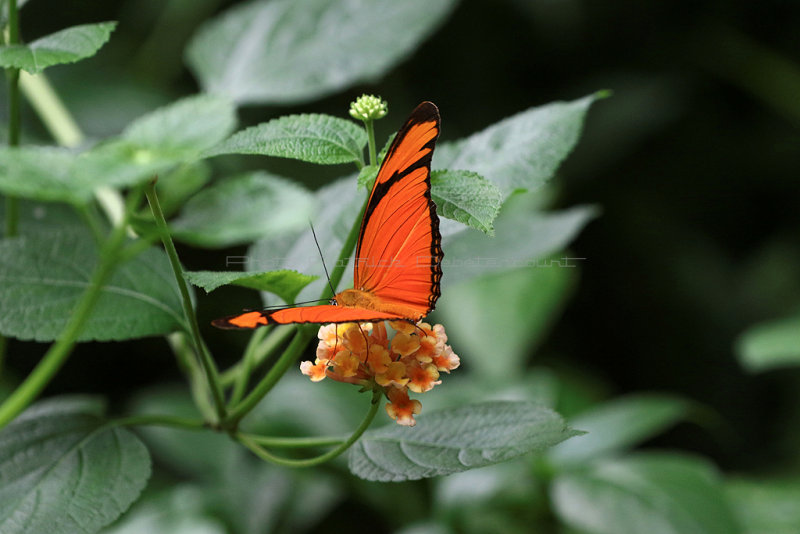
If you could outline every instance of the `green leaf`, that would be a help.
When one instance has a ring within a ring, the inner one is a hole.
[[[585,471],[556,476],[550,492],[555,512],[565,524],[588,534],[640,534],[644,532],[652,534],[738,534],[742,532],[724,495],[717,472],[709,463],[701,459],[666,453],[636,454],[625,459],[604,461]]]
[[[683,399],[673,396],[648,393],[646,394],[633,394],[604,403],[569,420],[571,425],[588,433],[554,447],[547,453],[550,460],[561,467],[590,462],[631,447],[666,430],[688,416],[690,409],[690,403]]]
[[[448,335],[459,342],[458,354],[466,364],[485,380],[494,380],[506,384],[522,374],[529,359],[556,319],[577,281],[577,269],[559,265],[557,258],[543,263],[538,268],[518,269],[491,276],[482,276],[460,285],[457,291],[446,291],[437,303],[437,321],[447,325]],[[445,271],[445,276],[449,276],[454,268]]]
[[[121,139],[139,148],[138,159],[168,158],[184,159],[196,157],[203,151],[225,139],[234,129],[236,122],[235,108],[229,100],[216,96],[202,94],[184,98],[147,114],[134,121],[123,131]]]
[[[542,450],[580,433],[567,427],[559,415],[544,407],[528,402],[504,402],[498,401],[461,407],[420,415],[416,427],[410,428],[393,424],[368,432],[352,447],[349,460],[350,470],[359,477],[377,481],[396,481],[413,480],[463,471],[504,461],[529,452]]]
[[[800,314],[780,319],[766,322],[751,327],[743,333],[737,341],[736,348],[739,360],[746,369],[752,372],[760,372],[772,369],[800,365]]]
[[[221,286],[231,284],[261,291],[265,291],[275,294],[288,304],[293,304],[298,294],[304,287],[317,278],[316,276],[310,276],[291,270],[278,270],[256,273],[197,271],[184,273],[188,281],[197,286],[203,287],[208,293]]]
[[[553,213],[543,213],[529,210],[528,202],[531,198],[527,195],[518,195],[506,201],[495,223],[496,236],[492,238],[472,229],[454,233],[442,223],[444,259],[442,284],[448,286],[482,275],[526,267],[530,268],[551,266],[572,267],[578,265],[581,259],[566,256],[549,260],[544,265],[538,260],[561,250],[573,240],[584,225],[597,214],[593,207],[580,206]]]
[[[494,235],[493,221],[497,217],[503,200],[500,190],[493,184],[478,174],[470,171],[462,171],[444,170],[431,173],[432,198],[436,204],[438,215],[453,220],[457,221],[490,235]]]
[[[54,201],[83,202],[89,198],[96,185],[89,177],[73,176],[73,166],[77,157],[74,152],[63,148],[33,146],[15,147],[1,146],[0,151],[0,191],[5,194],[44,201]]]
[[[156,186],[159,202],[165,215],[169,217],[180,209],[189,197],[198,192],[211,178],[211,170],[207,163],[202,161],[198,161],[182,165],[159,177]]]
[[[561,162],[569,153],[577,142],[582,129],[585,116],[591,104],[598,98],[598,93],[570,102],[558,102],[530,109],[507,118],[467,138],[452,142],[439,143],[434,155],[433,168],[467,169],[477,173],[494,183],[501,191],[504,197],[519,189],[533,190],[539,187],[552,177]]]
[[[119,522],[104,530],[100,534],[142,534],[147,533],[162,534],[224,534],[228,532],[220,522],[212,517],[213,496],[197,486],[182,485],[170,485],[169,489],[160,492],[154,495],[144,495]]]
[[[257,171],[232,177],[217,183],[194,196],[186,203],[179,217],[171,223],[172,234],[178,239],[194,245],[206,247],[224,247],[236,244],[247,243],[266,236],[284,234],[307,226],[313,207],[313,197],[306,189],[286,179],[264,172]]]
[[[359,188],[364,188],[370,191],[378,174],[379,167],[374,165],[366,165],[360,169],[357,179],[357,184]]]
[[[287,0],[264,1],[260,0],[235,6],[201,28],[189,44],[187,51],[187,63],[206,91],[227,95],[240,103],[283,103],[308,101],[346,88],[360,82],[373,81],[413,51],[445,18],[455,4],[454,0],[407,0],[400,2],[389,0],[309,0],[302,2]]]
[[[255,154],[296,159],[303,161],[320,164],[363,163],[363,150],[367,143],[367,135],[364,128],[351,121],[323,114],[302,114],[282,117],[240,131],[207,152],[209,156],[224,154]]]
[[[128,126],[120,137],[101,144],[81,154],[63,148],[30,146],[18,147],[0,147],[0,192],[7,194],[44,201],[61,201],[80,203],[88,201],[96,189],[102,186],[120,187],[134,184],[168,172],[179,164],[196,160],[202,151],[224,139],[232,130],[235,124],[235,111],[230,101],[207,95],[186,98],[141,117]]]
[[[150,460],[147,450],[131,432],[123,428],[105,426],[92,409],[87,410],[80,404],[56,398],[34,405],[0,432],[0,530],[5,534],[50,534],[56,532],[95,532],[122,514],[139,495],[150,475]]]
[[[50,66],[71,63],[93,56],[108,40],[111,32],[116,28],[116,22],[106,22],[102,23],[75,26],[59,31],[26,44],[0,46],[0,67],[22,69],[32,74],[37,73]]]
[[[0,241],[0,334],[25,340],[48,341],[56,339],[63,329],[77,301],[88,287],[98,257],[94,241],[86,234],[67,231],[50,232]],[[79,341],[100,340],[121,340],[169,333],[183,326],[184,322],[180,296],[165,254],[158,249],[149,249],[132,260],[118,267],[111,279],[102,289],[100,298],[79,337]]]
[[[743,531],[747,534],[796,534],[800,527],[800,509],[797,505],[800,500],[800,479],[779,479],[751,480],[739,478],[726,482],[726,493],[732,506],[744,527]]]

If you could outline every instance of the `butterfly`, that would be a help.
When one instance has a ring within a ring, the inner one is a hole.
[[[331,299],[330,304],[247,312],[214,320],[213,326],[228,329],[250,329],[269,324],[370,322],[389,320],[418,321],[432,311],[440,295],[441,265],[443,254],[436,207],[431,198],[430,166],[435,145],[440,129],[439,109],[431,102],[424,102],[415,109],[396,135],[380,167],[363,215],[356,249],[353,289],[345,289]]]

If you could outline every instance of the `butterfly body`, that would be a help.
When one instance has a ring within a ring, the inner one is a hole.
[[[356,251],[353,289],[346,289],[336,294],[329,305],[288,308],[270,311],[253,311],[215,320],[212,324],[220,328],[248,329],[269,324],[366,322],[389,320],[407,320],[416,322],[433,310],[440,293],[442,250],[436,206],[431,198],[430,167],[435,143],[439,133],[439,113],[435,105],[424,101],[414,111],[395,137],[380,168],[368,200],[362,221]]]

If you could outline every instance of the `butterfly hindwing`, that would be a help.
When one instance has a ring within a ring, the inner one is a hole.
[[[358,308],[353,308],[331,305],[316,305],[318,306],[295,307],[269,311],[252,311],[214,320],[212,324],[218,328],[227,329],[250,329],[269,324],[322,323],[367,322],[390,320],[399,320],[404,318],[395,314]]]
[[[371,192],[362,222],[356,255],[354,287],[371,293],[384,301],[409,307],[418,313],[417,320],[432,310],[440,293],[442,251],[438,217],[430,192],[430,168],[434,147],[440,128],[439,110],[431,102],[424,102],[417,107],[403,127],[399,130],[384,159]]]

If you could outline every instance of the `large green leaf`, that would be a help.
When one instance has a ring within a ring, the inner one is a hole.
[[[236,244],[247,243],[266,236],[282,235],[307,226],[313,207],[313,197],[306,189],[286,179],[264,172],[257,171],[232,177],[217,183],[194,196],[186,204],[178,217],[170,224],[174,237],[194,245],[208,247],[224,247]]]
[[[455,2],[451,0],[309,0],[302,2],[290,0],[258,0],[236,6],[201,28],[190,43],[187,52],[187,62],[206,91],[228,95],[240,103],[282,103],[307,101],[351,86],[359,82],[374,80],[411,52],[447,15]]]
[[[599,97],[595,94],[570,102],[557,102],[524,111],[492,125],[482,131],[457,141],[439,143],[434,155],[433,168],[463,169],[475,172],[493,182],[506,196],[516,190],[532,190],[539,187],[552,177],[561,162],[569,153],[577,142],[582,129],[585,116],[591,104]]]
[[[551,497],[556,514],[568,525],[588,534],[736,534],[743,532],[726,500],[716,470],[704,460],[669,453],[643,453],[622,459],[602,461],[587,470],[557,476],[551,487]]]
[[[116,26],[116,22],[103,22],[105,23],[88,24],[70,27],[59,31],[26,44],[0,46],[0,67],[23,69],[33,74],[39,72],[47,67],[60,64],[72,63],[92,56],[108,41],[110,34]]]
[[[78,203],[87,201],[100,186],[127,186],[163,174],[181,164],[196,161],[201,152],[225,138],[233,129],[235,122],[234,108],[228,100],[207,95],[186,98],[141,117],[128,126],[121,136],[110,140],[80,154],[64,148],[34,146],[12,147],[0,147],[0,192],[43,201],[63,201]]]
[[[298,293],[317,277],[307,275],[291,270],[277,270],[257,273],[197,271],[184,273],[187,279],[193,284],[204,288],[207,293],[223,285],[231,284],[261,291],[267,291],[275,294],[288,304],[293,304]]]
[[[749,328],[738,339],[736,347],[739,359],[743,366],[753,372],[760,372],[777,368],[800,365],[800,315],[796,315],[759,324]]]
[[[494,234],[493,222],[499,213],[502,202],[502,194],[496,186],[478,174],[470,171],[445,171],[434,171],[431,176],[432,197],[436,205],[438,215],[464,224],[490,235]]]
[[[150,475],[150,460],[147,450],[138,439],[127,429],[105,426],[92,405],[64,398],[56,398],[35,404],[0,432],[0,530],[5,534],[93,533],[122,514],[139,495]]]
[[[240,131],[208,151],[206,155],[231,154],[255,154],[296,159],[313,163],[328,164],[363,162],[363,150],[367,143],[367,135],[364,128],[351,121],[323,114],[302,114],[281,117]]]
[[[501,462],[532,451],[539,451],[580,433],[568,427],[558,414],[542,406],[528,402],[507,402],[497,401],[460,407],[419,415],[417,426],[410,428],[392,424],[366,433],[351,449],[349,463],[352,472],[362,478],[379,481],[397,481],[412,480],[453,473]]]
[[[772,479],[754,480],[737,478],[726,482],[726,494],[742,524],[746,534],[795,534],[800,531],[800,479]]]
[[[437,320],[446,326],[451,339],[458,340],[456,350],[464,362],[485,380],[493,379],[505,383],[518,377],[524,370],[531,355],[557,318],[576,281],[578,268],[559,265],[558,259],[552,259],[535,268],[517,269],[492,276],[482,276],[460,285],[457,290],[444,292],[437,304]],[[457,267],[445,271],[448,277]]]
[[[149,113],[139,118],[126,127],[120,138],[139,148],[138,158],[143,159],[162,157],[173,159],[184,159],[195,158],[203,151],[225,139],[234,129],[236,122],[235,108],[230,101],[218,96],[200,94],[184,98]]]
[[[495,223],[495,235],[492,239],[475,230],[470,229],[448,233],[443,230],[443,248],[444,252],[442,285],[449,286],[478,276],[521,268],[556,267],[570,268],[579,265],[581,258],[566,256],[547,260],[544,264],[539,260],[563,249],[573,240],[584,225],[596,215],[596,209],[586,206],[580,206],[552,213],[543,213],[531,209],[528,195],[516,195],[505,203]]]
[[[632,394],[600,405],[570,420],[570,424],[576,428],[588,433],[559,445],[548,451],[548,457],[560,467],[590,462],[633,446],[667,429],[688,416],[691,405],[685,400],[674,396],[655,394]]]
[[[88,286],[98,257],[95,245],[90,236],[79,232],[45,232],[0,242],[0,332],[8,336],[39,341],[48,341],[56,339],[66,324],[74,306]],[[184,321],[180,297],[166,255],[160,250],[150,249],[118,268],[110,280],[103,288],[99,299],[79,337],[79,341],[100,340],[118,340],[165,334],[180,328]]]

